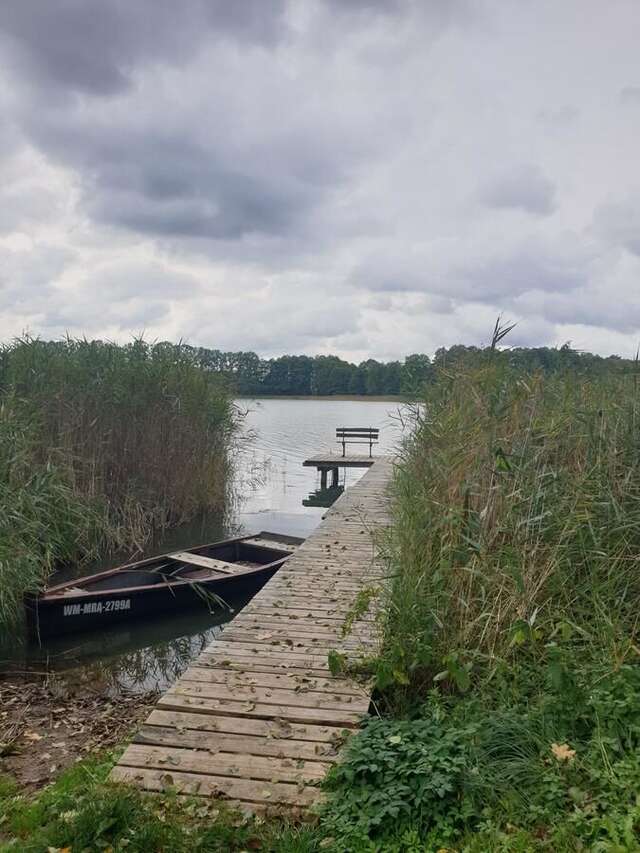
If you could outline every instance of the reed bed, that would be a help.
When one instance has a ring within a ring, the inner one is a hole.
[[[628,851],[639,849],[640,711],[640,456],[637,364],[596,374],[574,370],[545,376],[520,370],[509,352],[497,350],[504,330],[497,326],[492,346],[468,359],[439,367],[416,415],[418,428],[402,450],[394,485],[394,525],[384,546],[390,570],[385,596],[385,641],[379,658],[360,665],[376,679],[375,716],[346,746],[327,783],[331,798],[323,818],[325,831],[348,850],[440,850],[503,853],[518,851]]]
[[[0,626],[7,627],[18,614],[24,593],[38,587],[56,565],[71,560],[86,559],[114,547],[125,547],[132,553],[140,549],[154,530],[186,522],[201,513],[222,511],[228,496],[230,449],[237,421],[223,380],[198,366],[190,348],[168,344],[151,345],[139,339],[127,345],[70,339],[50,343],[25,337],[0,350]]]
[[[512,366],[508,352],[499,352],[494,345],[479,356],[475,365],[455,365],[440,370],[436,382],[428,388],[417,431],[405,446],[395,485],[396,524],[388,552],[394,576],[388,603],[387,645],[379,680],[418,692],[440,680],[465,688],[475,679],[487,679],[524,656],[550,660],[564,650],[616,664],[637,657],[640,589],[640,464],[638,371],[634,368],[594,376],[571,372],[556,375],[526,374]]]

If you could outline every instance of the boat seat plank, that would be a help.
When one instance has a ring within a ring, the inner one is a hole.
[[[298,545],[282,541],[263,538],[257,536],[245,540],[246,544],[248,544],[276,550],[280,550],[292,553],[298,549]]]
[[[219,572],[227,574],[232,574],[236,572],[238,567],[233,564],[201,555],[194,554],[187,552],[177,552],[169,555],[170,559],[183,563],[210,569]]]

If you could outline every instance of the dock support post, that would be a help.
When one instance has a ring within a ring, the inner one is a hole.
[[[324,468],[321,469],[321,488],[322,490],[326,490],[327,486],[327,481],[328,469]]]
[[[332,478],[331,487],[333,488],[337,488],[339,484],[339,469],[336,467],[332,469]]]

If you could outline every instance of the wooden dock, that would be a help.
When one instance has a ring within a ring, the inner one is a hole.
[[[308,467],[315,467],[320,470],[322,469],[347,468],[370,468],[380,457],[371,457],[367,454],[351,454],[344,456],[330,452],[322,454],[318,454],[303,461],[303,466]]]
[[[383,567],[378,563],[372,535],[388,523],[387,489],[393,465],[388,459],[376,459],[363,477],[340,497],[311,536],[163,696],[110,775],[113,780],[132,782],[147,790],[158,791],[174,786],[179,792],[228,799],[247,811],[298,810],[312,805],[321,796],[317,785],[337,757],[346,734],[357,728],[370,703],[369,688],[348,678],[331,676],[327,655],[333,649],[352,659],[375,652],[381,639],[375,615],[376,600],[354,623],[347,637],[342,637],[343,624],[360,590],[382,582]]]

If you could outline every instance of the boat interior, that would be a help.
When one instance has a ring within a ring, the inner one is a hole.
[[[123,567],[73,581],[50,590],[49,595],[64,596],[82,595],[87,592],[171,584],[186,582],[201,583],[225,576],[237,574],[271,564],[289,556],[303,540],[297,538],[263,532],[251,538],[203,546],[185,551],[179,551],[157,557],[141,563]]]

